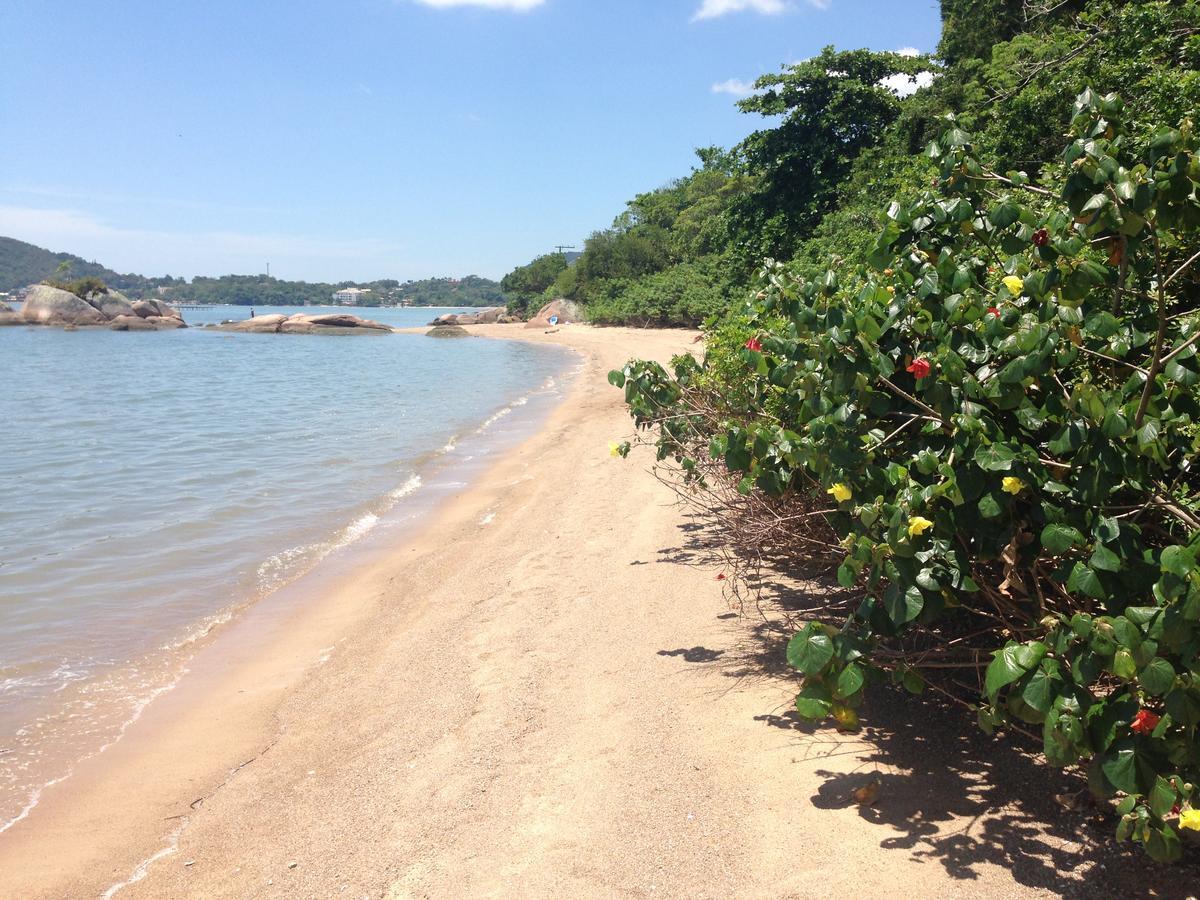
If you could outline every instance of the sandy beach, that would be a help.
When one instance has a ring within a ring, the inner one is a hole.
[[[794,686],[754,611],[736,615],[694,523],[649,471],[649,453],[613,459],[608,442],[629,436],[632,424],[604,373],[634,355],[660,359],[693,349],[694,332],[566,327],[552,334],[506,326],[481,326],[476,334],[567,344],[579,350],[585,364],[566,401],[537,433],[463,490],[416,533],[368,564],[321,583],[310,600],[285,613],[252,612],[202,651],[179,686],[153,703],[118,743],[48,791],[32,814],[0,838],[0,897],[749,897],[1052,896],[1072,891],[1110,855],[1081,836],[1085,813],[1063,823],[1054,813],[1051,780],[1001,745],[982,743],[934,708],[897,715],[895,702],[867,712],[863,734],[848,736],[800,725],[787,715]],[[879,784],[876,803],[856,804],[854,789]]]

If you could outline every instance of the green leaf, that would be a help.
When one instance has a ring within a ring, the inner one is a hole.
[[[832,698],[828,688],[819,683],[806,683],[796,698],[796,708],[801,717],[807,720],[816,721],[823,719],[828,715],[832,707]]]
[[[1161,696],[1166,694],[1174,685],[1176,674],[1174,668],[1167,660],[1160,657],[1154,657],[1143,669],[1138,678],[1139,683],[1144,691],[1153,696]]]
[[[981,516],[986,519],[993,519],[999,517],[1003,511],[999,503],[993,494],[986,494],[979,500],[978,507]]]
[[[1010,447],[1001,443],[996,443],[988,446],[979,448],[974,455],[975,463],[986,471],[1009,471],[1015,458],[1015,453]]]
[[[619,388],[624,388],[625,384],[625,374],[620,370],[613,370],[608,373],[608,382],[612,385]]]
[[[995,653],[992,661],[987,668],[985,678],[985,689],[989,697],[993,700],[1001,689],[1023,677],[1027,669],[1018,662],[1018,654],[1023,646],[1011,641],[1007,645]]]
[[[1073,568],[1067,583],[1067,590],[1081,592],[1095,599],[1105,599],[1109,596],[1096,572],[1082,562],[1078,562]]]
[[[837,699],[846,699],[858,693],[864,684],[865,677],[862,669],[854,663],[849,663],[842,671],[838,677],[834,694]]]
[[[1159,827],[1151,826],[1144,843],[1147,854],[1157,862],[1165,864],[1175,862],[1182,858],[1183,853],[1181,843],[1175,831],[1168,826]]]
[[[1121,560],[1117,555],[1102,544],[1097,544],[1089,561],[1089,565],[1094,569],[1115,573],[1121,571]]]
[[[1157,776],[1147,799],[1151,811],[1160,818],[1168,815],[1179,798],[1175,789],[1162,776]]]
[[[810,623],[789,641],[786,656],[789,664],[806,675],[814,675],[824,669],[832,659],[834,652],[832,640],[819,623]]]
[[[1080,531],[1072,527],[1059,524],[1051,524],[1044,528],[1041,537],[1041,542],[1044,548],[1053,555],[1060,555],[1074,547],[1083,545],[1085,541],[1084,537]]]
[[[1130,740],[1123,740],[1116,743],[1111,750],[1102,756],[1101,769],[1110,784],[1118,790],[1128,793],[1140,793],[1141,789],[1137,778],[1136,755]]]
[[[1163,571],[1171,573],[1185,579],[1196,567],[1196,562],[1194,554],[1186,548],[1178,545],[1165,548],[1160,557],[1160,564]]]

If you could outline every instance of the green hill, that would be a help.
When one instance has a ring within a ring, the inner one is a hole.
[[[174,283],[178,279],[149,279],[139,275],[118,273],[99,264],[65,252],[53,252],[37,246],[8,237],[0,237],[0,291],[10,291],[54,277],[63,263],[70,264],[65,278],[97,277],[118,290],[137,295],[151,291],[159,285]]]
[[[161,296],[172,302],[258,306],[285,305],[321,305],[330,303],[333,292],[343,288],[358,287],[369,291],[360,302],[365,306],[393,305],[402,302],[417,306],[452,306],[479,307],[505,304],[507,300],[498,282],[472,275],[461,278],[435,278],[401,283],[393,278],[366,283],[340,282],[336,284],[281,280],[261,275],[198,276],[191,280],[169,276],[151,278],[134,274],[120,274],[99,264],[65,252],[54,252],[9,237],[0,237],[0,292],[7,292],[52,278],[68,281],[92,276],[132,297]],[[58,271],[63,262],[70,266],[64,274]]]

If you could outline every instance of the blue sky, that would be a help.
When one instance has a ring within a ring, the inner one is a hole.
[[[759,125],[734,107],[737,92],[759,75],[818,52],[821,47],[934,50],[940,27],[935,0],[204,0],[5,0],[0,32],[0,234],[99,260],[120,271],[181,275],[270,272],[282,278],[329,280],[480,274],[496,277],[558,244],[580,244],[591,231],[608,225],[630,197],[689,171],[695,146],[732,145]]]

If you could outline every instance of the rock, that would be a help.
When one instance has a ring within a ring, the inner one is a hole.
[[[505,307],[489,307],[481,310],[474,316],[479,324],[498,324],[501,317],[507,317],[507,311]]]
[[[297,314],[290,316],[278,314],[260,316],[239,322],[222,323],[219,328],[225,331],[261,333],[312,334],[379,334],[390,333],[394,330],[385,324],[344,313],[329,313],[325,314]]]
[[[156,299],[134,301],[132,305],[134,312],[143,318],[158,317],[174,318],[181,319],[181,314],[167,304]]]
[[[471,337],[470,332],[460,326],[454,325],[440,325],[427,332],[428,337],[443,338]]]
[[[255,333],[275,333],[279,331],[282,324],[289,318],[282,314],[271,314],[259,316],[244,320],[223,322],[220,327],[224,330]]]
[[[390,333],[392,328],[381,323],[344,313],[310,315],[298,314],[291,316],[281,325],[280,332],[287,333],[347,334],[352,333]]]
[[[103,292],[94,292],[86,298],[87,302],[101,313],[107,320],[111,321],[123,316],[137,316],[133,306],[127,298],[119,292],[110,289]]]
[[[7,326],[16,326],[28,324],[19,314],[9,310],[7,311],[0,311],[0,327]]]
[[[110,329],[116,331],[154,331],[158,328],[150,321],[134,314],[117,316],[109,325]]]
[[[66,325],[96,325],[103,324],[108,320],[101,312],[77,296],[67,291],[41,284],[30,287],[20,314],[24,321],[31,324]]]
[[[464,315],[466,314],[457,316],[456,325],[461,326],[479,324],[480,321],[478,316],[472,315]]]
[[[181,318],[165,316],[152,316],[146,318],[145,321],[154,325],[157,330],[164,330],[187,328],[186,324]]]
[[[557,299],[542,307],[535,316],[526,323],[526,328],[542,328],[551,327],[550,318],[554,316],[558,317],[556,324],[560,325],[578,323],[585,320],[581,308],[572,301],[564,299]]]
[[[431,322],[429,324],[434,327],[458,324],[458,314],[446,314],[436,318]]]

